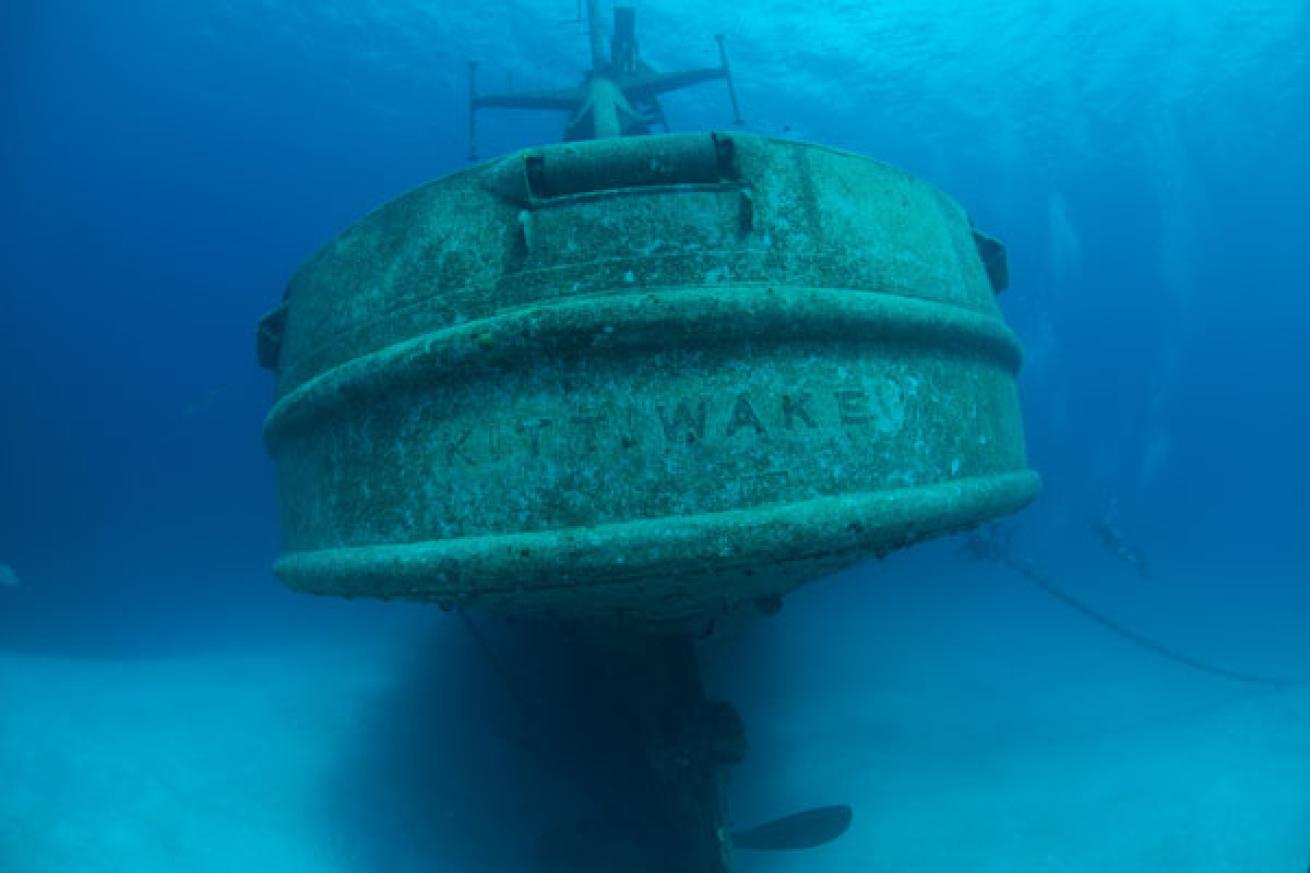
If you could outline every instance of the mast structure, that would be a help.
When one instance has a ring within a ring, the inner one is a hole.
[[[669,130],[659,99],[661,94],[717,79],[726,81],[735,124],[742,124],[723,35],[716,35],[720,66],[665,72],[658,71],[640,59],[635,32],[635,8],[628,6],[615,6],[612,35],[607,56],[597,0],[587,0],[588,39],[591,66],[581,83],[571,88],[479,94],[476,87],[477,62],[469,62],[469,160],[477,161],[476,122],[478,110],[492,108],[558,111],[569,113],[562,137],[565,142],[646,134],[656,127]]]

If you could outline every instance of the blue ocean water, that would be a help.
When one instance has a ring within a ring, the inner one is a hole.
[[[423,182],[466,166],[465,61],[477,58],[487,88],[568,85],[581,73],[586,46],[575,3],[371,2],[12,2],[0,9],[0,181],[0,557],[17,582],[0,588],[0,870],[517,870],[558,808],[583,803],[579,763],[548,761],[518,739],[514,703],[457,621],[420,607],[314,599],[282,590],[270,575],[279,542],[272,470],[259,438],[272,384],[254,362],[253,327],[301,261],[367,211]],[[643,58],[662,69],[715,64],[714,33],[726,33],[747,130],[835,145],[891,162],[942,187],[1008,245],[1012,283],[1001,304],[1027,350],[1021,386],[1031,465],[1044,477],[1044,496],[1011,523],[1014,552],[1120,623],[1193,657],[1242,671],[1310,680],[1310,523],[1306,515],[1310,282],[1310,7],[1276,0],[1135,3],[1130,0],[711,4],[657,0],[637,6]],[[1134,646],[1047,597],[1003,565],[970,561],[945,541],[858,568],[795,594],[777,619],[748,627],[704,653],[711,688],[738,703],[750,731],[752,754],[733,775],[732,808],[743,826],[821,802],[851,802],[857,816],[848,835],[807,855],[742,855],[741,870],[1304,870],[1310,855],[1310,696],[1296,687],[1268,689],[1205,675]],[[561,119],[506,113],[482,121],[479,151],[486,157],[558,137]],[[725,128],[732,118],[722,86],[709,83],[665,99],[674,129]],[[1151,560],[1150,580],[1100,546],[1090,527],[1105,517]]]

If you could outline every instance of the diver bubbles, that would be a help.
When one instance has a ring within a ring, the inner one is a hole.
[[[1173,437],[1168,423],[1175,418],[1175,398],[1189,365],[1187,345],[1191,333],[1198,277],[1197,265],[1203,261],[1197,224],[1206,212],[1203,181],[1195,169],[1173,113],[1164,111],[1156,119],[1145,145],[1156,171],[1156,194],[1160,224],[1155,256],[1163,315],[1160,321],[1160,339],[1147,378],[1148,396],[1136,484],[1139,498],[1145,498],[1162,475],[1173,453]]]

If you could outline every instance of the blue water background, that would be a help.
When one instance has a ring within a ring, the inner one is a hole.
[[[945,189],[1009,248],[1012,283],[1001,304],[1028,351],[1020,382],[1031,462],[1045,480],[1044,496],[1015,522],[1020,549],[1057,575],[1109,580],[1078,589],[1196,651],[1278,673],[1296,658],[1300,623],[1289,612],[1310,573],[1307,352],[1310,347],[1310,9],[1304,3],[1251,0],[776,3],[645,2],[637,19],[645,60],[663,69],[714,64],[714,32],[727,33],[747,129],[845,147],[903,167]],[[68,655],[135,656],[250,647],[292,638],[338,638],[414,614],[403,607],[318,600],[282,591],[269,573],[279,545],[272,469],[259,439],[272,379],[254,364],[253,327],[301,261],[372,207],[466,164],[465,60],[480,59],[483,87],[546,87],[576,80],[586,47],[572,1],[537,3],[68,2],[16,0],[0,9],[0,560],[15,567],[23,585],[0,593],[0,650]],[[924,569],[963,568],[946,544],[854,573],[819,606],[800,610],[776,633],[813,634],[830,615],[880,599],[879,609],[915,603]],[[1160,581],[1153,589],[1097,549],[1087,525],[1113,505],[1120,527],[1150,554]],[[488,113],[480,129],[484,157],[558,137],[561,118]],[[664,106],[676,130],[728,127],[732,116],[717,82],[668,97]],[[1023,622],[983,591],[974,593],[980,626]],[[855,656],[888,655],[849,641]]]
[[[0,616],[4,638],[57,649],[97,635],[123,643],[297,611],[268,579],[277,541],[271,471],[258,440],[271,380],[253,365],[252,326],[301,260],[373,206],[466,163],[464,61],[481,59],[483,87],[556,85],[577,77],[585,44],[571,4],[372,3],[56,3],[8,3],[4,14],[3,281],[0,297],[0,556],[31,584]],[[727,32],[749,129],[845,146],[901,166],[945,188],[1009,246],[1014,286],[1001,298],[1029,352],[1021,383],[1031,457],[1048,490],[1024,524],[1074,539],[1114,500],[1124,527],[1162,556],[1178,553],[1203,563],[1307,565],[1306,344],[1310,337],[1305,252],[1310,243],[1310,18],[1303,3],[1226,3],[895,3],[865,6],[647,4],[638,20],[646,59],[661,68],[714,64],[713,32]],[[486,156],[558,136],[559,118],[522,114],[486,115],[479,148]],[[731,120],[723,87],[710,83],[665,101],[676,129],[723,127]]]

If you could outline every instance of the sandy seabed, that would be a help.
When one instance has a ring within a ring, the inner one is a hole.
[[[732,691],[750,731],[751,753],[732,781],[733,818],[744,826],[810,806],[843,801],[856,809],[852,830],[837,842],[803,853],[739,854],[742,873],[786,871],[1089,871],[1303,872],[1310,860],[1310,689],[1247,686],[1198,675],[1123,645],[1013,581],[997,578],[963,587],[927,584],[915,596],[888,598],[866,588],[847,609],[833,582],[793,599],[781,618],[752,626],[704,652],[708,682],[719,695]],[[401,634],[386,646],[315,646],[158,659],[105,660],[0,654],[0,868],[9,873],[130,871],[520,870],[553,800],[548,778],[523,772],[524,751],[490,725],[469,725],[488,709],[465,705],[468,684],[492,680],[415,667],[470,648],[450,620],[429,627],[444,643]]]

